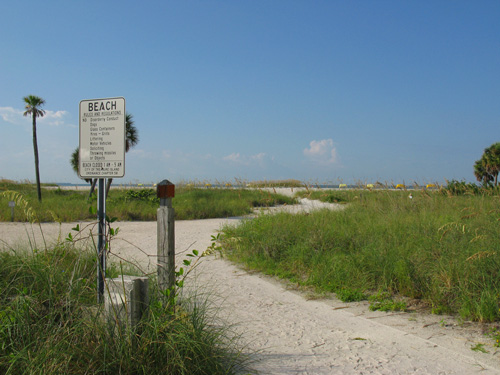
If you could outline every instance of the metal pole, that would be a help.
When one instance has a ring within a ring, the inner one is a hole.
[[[99,183],[98,188],[98,244],[97,259],[98,257],[97,268],[97,277],[98,299],[98,303],[104,303],[104,281],[106,269],[105,234],[105,196],[104,179],[100,178],[98,182]]]

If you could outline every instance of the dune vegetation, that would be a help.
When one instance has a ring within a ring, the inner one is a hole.
[[[175,197],[172,201],[177,220],[185,220],[243,216],[252,213],[255,208],[285,204],[292,204],[296,201],[292,198],[259,189],[202,187],[187,184],[176,186]],[[70,222],[92,220],[96,218],[95,210],[97,198],[95,192],[88,200],[89,192],[88,187],[71,190],[56,188],[44,189],[42,202],[37,202],[35,185],[28,183],[17,183],[10,181],[0,181],[0,221],[11,221],[11,211],[8,205],[9,200],[15,200],[16,194],[5,195],[6,191],[14,192],[20,195],[37,214],[37,220],[44,222],[56,221],[63,222]],[[159,200],[156,196],[156,190],[151,188],[115,188],[110,190],[106,203],[106,209],[107,215],[121,221],[155,221],[159,205]],[[23,209],[14,209],[14,221],[27,221]]]
[[[344,205],[344,209],[339,211],[324,210],[301,215],[282,213],[274,215],[263,215],[253,220],[224,228],[224,249],[230,259],[244,263],[247,267],[284,278],[303,286],[311,287],[320,292],[334,292],[343,300],[358,300],[378,295],[390,300],[393,308],[404,309],[406,305],[396,303],[398,298],[404,301],[418,300],[427,304],[433,313],[456,313],[465,319],[489,322],[500,320],[500,200],[499,191],[494,188],[485,189],[469,184],[453,181],[446,188],[430,191],[424,189],[407,191],[371,190],[325,190],[300,192],[304,196]],[[379,303],[381,298],[375,298],[374,309]]]
[[[7,249],[0,253],[0,373],[5,374],[220,374],[232,374],[244,367],[247,360],[239,348],[235,336],[211,314],[202,300],[192,304],[189,298],[178,301],[177,308],[173,308],[152,285],[147,313],[135,329],[113,329],[103,313],[103,307],[96,303],[96,262],[95,249],[82,250],[65,243],[46,250],[27,249],[23,251]],[[109,277],[117,277],[119,269],[111,264],[107,271]]]
[[[334,293],[343,301],[369,300],[371,309],[388,310],[407,310],[417,301],[419,306],[427,306],[430,312],[457,314],[463,319],[485,322],[500,322],[500,194],[496,187],[483,188],[463,182],[452,181],[445,187],[426,189],[299,189],[295,196],[342,205],[342,210],[323,210],[300,214],[281,213],[261,215],[233,226],[226,226],[219,237],[223,255],[250,268],[279,277],[322,294]],[[117,335],[111,332],[101,318],[100,306],[95,304],[95,249],[81,252],[66,243],[44,251],[7,249],[0,254],[0,285],[2,292],[0,343],[0,372],[16,374],[21,367],[35,373],[103,373],[232,374],[245,366],[246,360],[236,341],[222,324],[215,324],[203,304],[192,304],[186,298],[177,309],[168,309],[159,293],[153,291],[147,317],[141,322],[139,330]],[[76,191],[53,188],[45,190],[43,203],[38,202],[33,184],[2,182],[0,186],[0,215],[2,221],[10,221],[9,199],[16,199],[16,221],[66,221],[95,220],[95,198],[88,199],[88,189]],[[246,215],[258,207],[295,203],[295,199],[275,194],[273,189],[216,188],[211,186],[197,187],[185,184],[178,187],[173,202],[178,219],[195,219]],[[112,189],[108,198],[108,215],[123,220],[155,220],[158,204],[155,189]],[[118,275],[120,271],[110,265],[108,276]],[[500,332],[493,333],[500,341]],[[169,358],[163,362],[154,359]]]

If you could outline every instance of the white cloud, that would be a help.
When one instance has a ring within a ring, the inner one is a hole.
[[[310,160],[316,163],[321,164],[333,164],[337,162],[337,153],[332,139],[325,139],[318,141],[314,140],[309,143],[310,147],[303,150],[303,154]]]
[[[241,162],[241,157],[239,153],[233,153],[231,154],[224,157],[223,156],[223,160],[229,161],[236,162],[236,163]]]
[[[250,159],[255,161],[262,162],[264,160],[267,155],[266,153],[258,153],[260,154],[253,155],[249,158],[252,158]]]
[[[18,124],[25,121],[23,114],[24,111],[13,109],[15,108],[9,107],[0,107],[0,117],[6,122],[8,122],[14,124]]]
[[[68,124],[65,119],[68,115],[68,111],[56,111],[46,110],[44,116],[37,119],[37,124],[45,124],[51,126],[67,126],[76,128],[76,125]],[[24,110],[20,110],[10,107],[0,107],[0,117],[6,122],[18,125],[19,124],[31,124],[31,116],[24,116]]]
[[[222,160],[246,166],[255,165],[260,165],[262,166],[265,162],[267,158],[267,154],[265,153],[260,153],[253,155],[248,156],[242,155],[239,153],[233,153],[222,158],[224,159]]]
[[[55,126],[68,125],[68,124],[65,123],[65,119],[64,119],[68,113],[67,111],[54,111],[46,110],[45,115],[37,120],[40,124],[41,123],[47,124],[51,126]]]
[[[242,179],[263,179],[267,178],[271,179],[275,173],[281,173],[282,168],[274,162],[274,158],[263,152],[248,155],[241,152],[236,152],[220,155],[215,155],[210,153],[186,152],[179,150],[173,150],[165,149],[158,152],[158,156],[148,160],[150,167],[141,169],[154,171],[162,178],[167,175],[169,179],[191,180],[189,179],[218,179],[225,180],[234,178],[236,176]],[[137,158],[136,160],[144,163],[144,160]],[[133,165],[131,160],[129,166]]]

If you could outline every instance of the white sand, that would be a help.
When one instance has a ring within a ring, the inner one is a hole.
[[[268,277],[246,271],[218,257],[212,256],[204,258],[191,279],[191,285],[205,286],[220,305],[221,316],[229,322],[237,324],[236,330],[241,333],[249,351],[256,351],[254,368],[266,374],[500,374],[500,352],[481,331],[486,328],[477,323],[461,323],[451,317],[425,314],[370,312],[367,303],[343,303],[333,298],[322,300],[308,300],[306,295]],[[113,226],[120,228],[120,232],[111,249],[114,255],[137,262],[142,268],[154,272],[156,247],[156,222],[120,222]],[[176,250],[179,254],[187,249],[205,250],[210,244],[211,235],[227,223],[237,224],[238,219],[212,219],[176,222]],[[26,241],[27,233],[32,233],[30,227],[19,223],[0,223],[0,247],[11,247]],[[59,231],[64,238],[75,224],[42,224],[44,235],[49,242],[57,238]],[[310,209],[314,203],[304,201],[301,207],[288,207],[293,211]],[[478,344],[483,344],[488,353],[471,350]],[[34,233],[39,247],[41,243],[39,230],[35,227]]]

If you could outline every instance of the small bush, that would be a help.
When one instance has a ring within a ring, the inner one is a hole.
[[[369,309],[372,311],[380,310],[379,311],[406,311],[406,303],[402,301],[395,301],[390,293],[380,291],[375,294],[369,297],[370,304]]]
[[[124,199],[127,201],[128,200],[136,200],[150,202],[154,203],[159,204],[160,200],[157,196],[157,192],[153,189],[141,189],[135,190],[129,189],[131,190],[125,190],[125,195]]]
[[[464,181],[451,180],[447,184],[447,186],[441,189],[441,192],[445,194],[457,196],[466,194],[473,195],[479,194],[481,191],[480,187],[473,183],[468,183]]]
[[[353,302],[360,301],[366,299],[366,295],[362,292],[359,290],[347,288],[343,288],[336,291],[337,298],[338,297],[342,302]]]

